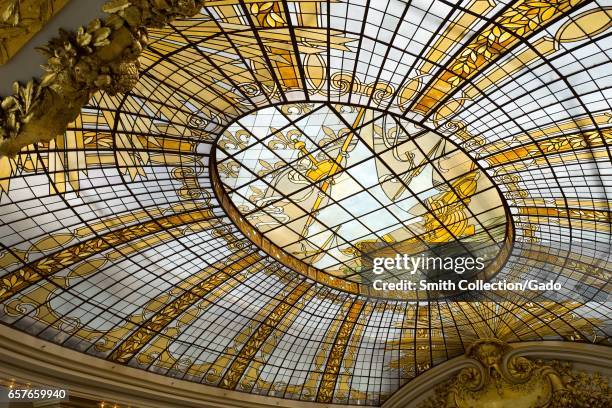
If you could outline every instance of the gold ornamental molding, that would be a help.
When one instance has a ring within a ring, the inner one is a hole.
[[[4,0],[0,2],[0,66],[5,64],[21,50],[46,24],[53,17],[70,1],[68,0]]]
[[[498,339],[480,339],[467,347],[465,355],[446,362],[426,372],[402,388],[384,404],[383,408],[415,407],[414,408],[604,408],[612,406],[612,395],[609,388],[609,381],[612,374],[610,363],[612,356],[612,349],[588,344],[547,341],[508,344]]]
[[[38,142],[48,141],[65,131],[68,124],[76,119],[82,108],[96,91],[104,91],[111,95],[127,92],[135,86],[139,79],[139,57],[148,42],[147,27],[162,28],[175,19],[194,16],[204,4],[204,0],[110,0],[101,8],[109,15],[104,19],[96,19],[74,31],[61,30],[59,36],[51,40],[46,47],[40,49],[48,58],[43,68],[47,72],[39,79],[33,79],[25,84],[14,82],[13,94],[2,99],[0,103],[0,156],[13,156],[23,147]],[[5,9],[0,18],[7,17]]]

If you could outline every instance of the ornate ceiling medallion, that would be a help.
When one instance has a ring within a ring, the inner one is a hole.
[[[380,277],[373,268],[374,258],[394,258],[398,256],[484,258],[486,267],[482,270],[473,270],[460,277],[471,279],[490,279],[507,258],[512,229],[501,195],[485,172],[462,150],[450,140],[391,114],[357,106],[317,103],[299,103],[261,109],[245,116],[231,124],[217,141],[216,162],[213,171],[217,192],[224,207],[239,227],[264,250],[291,267],[316,279],[351,292],[405,298],[416,297],[416,292],[374,290],[373,283]],[[403,268],[394,270],[384,276],[384,280],[433,281],[461,276],[453,271],[445,275],[420,268],[416,271]]]

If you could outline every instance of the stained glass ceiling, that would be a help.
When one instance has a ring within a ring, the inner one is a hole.
[[[378,276],[372,272],[373,258],[407,254],[411,255],[481,257],[492,261],[498,256],[510,229],[500,195],[491,181],[472,159],[457,146],[442,137],[404,120],[369,109],[343,105],[304,104],[266,108],[241,118],[226,129],[217,142],[216,167],[229,199],[252,227],[245,230],[249,234],[261,234],[286,253],[333,276],[361,284],[361,292],[366,290]],[[409,279],[417,282],[425,277],[423,271],[400,270],[391,272],[399,279]]]
[[[611,143],[610,74],[610,4],[602,1],[362,1],[262,2],[221,0],[208,3],[198,15],[149,32],[151,44],[143,57],[140,83],[126,95],[95,94],[66,133],[47,143],[29,146],[13,158],[0,158],[0,321],[27,333],[106,360],[164,375],[233,390],[298,400],[376,406],[422,372],[461,353],[476,338],[495,337],[506,341],[559,340],[610,344]],[[375,296],[363,290],[371,278],[363,267],[374,250],[396,252],[395,242],[419,242],[410,250],[491,250],[491,265],[497,280],[553,279],[563,285],[559,292],[470,292],[444,299],[413,292],[408,298]],[[431,200],[453,192],[462,178],[471,179],[456,222],[441,220]],[[278,196],[286,200],[285,221],[273,209]],[[317,216],[312,218],[312,198],[323,196]],[[377,243],[369,250],[359,249],[370,239]],[[334,164],[345,142],[347,154]],[[300,191],[314,195],[302,202]],[[335,208],[338,219],[325,214]]]

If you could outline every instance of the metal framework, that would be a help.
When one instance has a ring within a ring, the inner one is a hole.
[[[142,56],[142,78],[132,92],[117,97],[96,93],[66,133],[49,142],[29,146],[13,158],[0,158],[0,322],[81,352],[164,375],[240,391],[306,401],[379,406],[402,385],[437,364],[458,355],[477,338],[497,338],[508,342],[561,339],[610,345],[611,150],[610,67],[610,5],[602,1],[388,1],[291,1],[255,2],[219,0],[202,9],[199,15],[150,32],[151,46]],[[450,248],[466,255],[493,251],[488,278],[555,280],[564,286],[560,292],[471,292],[444,298],[428,293],[376,296],[361,289],[372,282],[366,262],[378,253],[445,253]],[[349,182],[375,206],[360,213],[340,187]],[[432,175],[425,189],[403,177],[424,168]],[[297,198],[306,193],[326,198],[314,209]],[[479,173],[474,189],[463,193],[457,182]],[[346,215],[341,221],[324,218],[327,207]],[[274,212],[280,203],[296,212],[288,218]],[[378,148],[391,128],[399,140]],[[365,182],[369,167],[378,169],[376,184]],[[401,188],[385,197],[385,182]],[[363,235],[345,227],[361,221]],[[412,165],[408,156],[391,158],[395,152],[414,154]],[[387,236],[402,227],[403,239]],[[284,179],[291,173],[295,186]]]

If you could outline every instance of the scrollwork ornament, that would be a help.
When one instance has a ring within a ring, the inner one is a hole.
[[[464,122],[460,121],[452,120],[450,120],[443,123],[438,130],[443,134],[452,134],[460,130],[465,130],[467,126]]]
[[[342,96],[347,94],[352,91],[352,87],[360,86],[360,83],[358,79],[353,77],[350,73],[342,72],[337,72],[331,76],[330,81],[332,89],[338,92],[338,96]]]
[[[252,83],[242,83],[237,86],[239,92],[246,96],[248,98],[252,98],[257,97],[263,95],[263,92],[261,88],[258,83],[254,82],[250,82]]]
[[[546,362],[531,359],[513,354],[511,346],[497,339],[483,339],[477,341],[466,350],[466,356],[470,365],[451,378],[445,381],[435,390],[433,395],[419,405],[418,408],[485,408],[493,406],[500,408],[516,408],[520,407],[541,408],[602,408],[612,406],[612,400],[609,393],[608,380],[597,373],[591,374],[573,371],[570,364],[556,361]]]
[[[372,101],[377,105],[379,105],[386,100],[388,100],[394,93],[394,88],[387,83],[381,82],[376,82],[378,83],[367,85],[365,93],[367,95],[371,95]]]
[[[286,114],[292,116],[303,115],[311,112],[314,108],[314,103],[301,102],[303,103],[296,103],[283,105],[281,108],[281,111]]]

